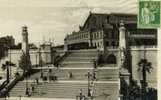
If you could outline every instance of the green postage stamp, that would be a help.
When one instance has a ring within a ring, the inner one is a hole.
[[[138,24],[137,22],[138,28],[156,28],[160,27],[160,1],[144,0],[139,0],[138,3]]]

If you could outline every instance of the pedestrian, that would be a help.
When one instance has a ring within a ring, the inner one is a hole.
[[[38,78],[35,79],[36,81],[37,86],[39,83],[39,79]]]
[[[83,96],[82,89],[80,89],[79,94],[80,99],[78,100],[83,100]]]
[[[69,77],[70,79],[74,77],[73,76],[72,72],[69,72]]]
[[[89,95],[87,96],[92,97],[93,92],[91,91],[93,90],[89,89]]]
[[[35,89],[33,85],[31,87],[32,91],[33,93]]]
[[[31,90],[31,88],[28,88],[28,97],[30,97],[32,93]]]
[[[94,71],[93,74],[93,80],[96,80],[96,71]]]
[[[43,72],[41,72],[40,78],[43,78]]]
[[[27,86],[26,91],[26,95],[29,96],[29,88]]]
[[[97,68],[97,64],[95,59],[93,60],[94,68],[96,69]]]

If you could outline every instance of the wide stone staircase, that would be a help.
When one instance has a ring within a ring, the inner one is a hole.
[[[77,94],[78,95],[79,94],[79,90],[82,89],[83,93],[87,94],[87,83],[73,82],[66,82],[60,81],[62,82],[54,82],[44,83],[38,86],[35,90],[36,91],[41,91],[41,92],[37,94],[38,93],[33,94],[35,98],[36,97],[40,97],[40,95],[44,97],[51,98],[75,98]]]
[[[88,68],[86,67],[93,67],[93,63],[95,59],[96,61],[98,54],[97,50],[71,50],[70,52],[69,50],[69,55],[61,62],[61,66],[64,67],[72,67],[77,68],[77,67],[79,68],[84,67]]]
[[[57,81],[54,81],[47,79],[47,81],[44,81],[40,78],[41,72],[36,73],[31,76],[28,79],[27,84],[30,89],[33,85],[34,87],[34,91],[32,91],[31,96],[32,97],[56,98],[68,98],[75,99],[78,94],[79,96],[79,91],[82,90],[82,92],[86,97],[88,93],[88,88],[92,88],[93,98],[95,100],[116,100],[118,99],[119,83],[119,72],[117,67],[113,67],[109,66],[103,67],[105,66],[95,68],[93,67],[94,65],[93,61],[97,59],[98,54],[97,50],[72,50],[71,52],[70,50],[68,56],[63,59],[63,61],[61,61],[60,66],[58,69],[57,67],[47,68],[42,70],[43,74],[43,76],[47,77],[52,76],[52,75],[57,77]],[[10,96],[15,96],[13,97],[20,96],[26,96],[25,93],[26,81],[24,80],[19,82],[18,82],[10,92]],[[39,84],[35,83],[35,78],[39,78]],[[93,79],[94,73],[95,73],[96,80]],[[88,76],[88,71],[90,74],[89,78]],[[72,73],[72,77],[70,77],[70,73]]]
[[[55,68],[51,69],[51,71],[50,73],[48,69],[44,69],[43,72],[43,76],[49,77],[50,76],[57,76],[58,80],[62,80],[60,81],[67,80],[65,81],[70,80],[86,80],[86,81],[88,80],[87,75],[89,71],[91,75],[92,74],[95,72],[96,73],[97,81],[100,81],[98,80],[103,81],[114,80],[118,80],[119,76],[118,77],[119,72],[118,74],[118,69],[117,67],[113,68],[109,67],[103,67],[99,68],[99,67],[95,70],[92,68],[68,68],[64,67],[66,68],[58,68],[60,69]],[[29,78],[32,80],[33,80],[40,77],[41,76],[41,72],[39,72],[34,74]],[[72,73],[72,79],[69,74],[69,73]]]

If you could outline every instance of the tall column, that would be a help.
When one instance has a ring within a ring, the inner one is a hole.
[[[29,52],[29,48],[28,37],[28,33],[27,26],[23,26],[22,29],[22,46],[23,56],[27,57],[24,59],[26,59],[25,63],[26,62],[25,66],[26,64],[26,70],[29,70],[31,68],[31,64]]]
[[[119,47],[121,48],[125,48],[126,50],[126,39],[125,35],[126,29],[124,26],[124,25],[123,21],[120,22],[119,35]]]
[[[119,35],[119,46],[120,52],[119,50],[120,54],[120,61],[118,66],[120,67],[120,87],[122,83],[121,82],[122,79],[124,79],[129,86],[130,84],[130,74],[127,68],[127,63],[126,65],[127,61],[127,58],[126,60],[127,56],[127,52],[126,48],[127,50],[126,43],[126,29],[124,25],[123,21],[120,22]],[[126,95],[128,99],[129,96],[129,91],[127,87],[127,94]]]
[[[126,32],[126,27],[125,29],[123,21],[120,22],[119,35],[119,42],[120,56],[120,60],[119,67],[123,67],[125,65],[123,65],[125,60],[125,56],[126,44],[126,34],[125,36]]]
[[[29,54],[29,50],[28,37],[28,33],[27,26],[23,26],[22,29],[22,47],[23,53],[24,53],[28,55]]]

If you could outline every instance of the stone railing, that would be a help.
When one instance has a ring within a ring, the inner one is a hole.
[[[157,45],[150,45],[146,46],[130,46],[130,49],[156,49],[157,47]],[[119,49],[119,46],[107,46],[109,47],[105,47],[108,49]]]
[[[157,46],[155,45],[150,45],[146,46],[129,46],[132,48],[157,48]]]
[[[131,50],[136,49],[157,49],[157,47],[158,46],[154,45],[149,46],[151,45],[147,46],[130,46],[130,49],[133,49]]]
[[[0,97],[4,97],[9,94],[7,93],[15,86],[18,81],[24,78],[24,76],[20,76],[18,77],[17,77],[12,80],[11,81],[11,82],[6,85],[5,84],[5,88],[4,86],[3,88],[0,92],[1,92],[0,95]]]

